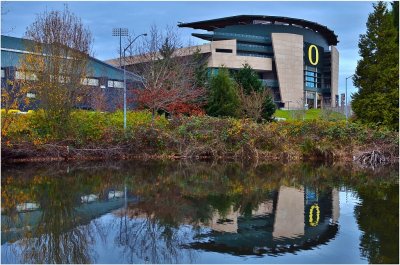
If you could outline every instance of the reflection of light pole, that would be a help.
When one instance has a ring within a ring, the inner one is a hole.
[[[352,77],[354,76],[354,74],[345,78],[346,82],[345,91],[346,96],[345,94],[345,98],[346,114],[346,122],[348,119],[348,111],[347,96],[347,80]]]
[[[290,111],[290,102],[293,102],[291,101],[284,101],[288,103],[288,111]]]
[[[124,132],[126,129],[126,109],[127,105],[126,98],[126,69],[125,65],[126,65],[125,59],[126,61],[125,54],[126,50],[133,44],[135,40],[141,36],[147,36],[147,33],[144,33],[139,35],[132,40],[124,50],[123,53],[124,63],[123,67],[124,87]]]

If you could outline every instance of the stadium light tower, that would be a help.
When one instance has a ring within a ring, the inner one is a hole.
[[[128,36],[128,29],[126,28],[113,28],[112,32],[112,36],[119,36],[120,43],[120,47],[119,52],[120,53],[119,60],[119,66],[121,69],[122,65],[122,36]]]

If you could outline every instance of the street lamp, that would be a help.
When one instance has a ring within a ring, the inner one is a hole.
[[[147,36],[147,33],[143,33],[134,38],[123,51],[123,55],[124,61],[123,68],[124,86],[124,132],[126,129],[126,114],[127,110],[126,93],[126,59],[125,54],[127,49],[133,44],[135,40],[142,36]]]
[[[346,122],[348,119],[348,111],[347,96],[347,80],[352,77],[354,76],[354,74],[345,78],[346,83],[345,88],[345,99],[346,113],[345,111],[346,117]]]

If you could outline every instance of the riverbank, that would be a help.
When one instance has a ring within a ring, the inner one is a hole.
[[[175,118],[170,121],[159,115],[153,121],[150,113],[143,111],[128,112],[127,131],[123,130],[122,112],[108,113],[77,111],[72,114],[71,122],[62,138],[53,136],[40,117],[40,112],[24,115],[16,115],[5,131],[2,127],[2,162],[10,163],[28,161],[77,160],[152,159],[190,159],[231,160],[286,161],[326,161],[349,162],[374,151],[385,157],[387,163],[398,161],[398,133],[370,128],[352,122],[317,120],[273,122],[260,125],[252,121],[229,118],[217,118],[205,116]]]

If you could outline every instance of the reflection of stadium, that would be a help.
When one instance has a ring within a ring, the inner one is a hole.
[[[211,232],[201,235],[204,240],[190,244],[190,248],[241,255],[261,254],[265,253],[276,254],[287,252],[293,252],[300,249],[306,249],[327,242],[335,236],[338,230],[337,223],[339,216],[339,202],[338,191],[335,189],[329,192],[320,192],[307,188],[295,188],[282,186],[270,199],[259,205],[257,210],[253,210],[251,218],[241,216],[231,208],[230,212],[224,216],[220,216],[216,212],[208,225],[211,229]]]
[[[201,224],[211,229],[201,229],[195,240],[185,247],[225,253],[229,253],[237,255],[260,255],[264,253],[277,254],[287,252],[293,252],[299,249],[306,249],[327,242],[336,235],[338,228],[337,223],[339,216],[339,204],[338,191],[334,189],[329,191],[319,191],[308,188],[296,188],[283,186],[278,190],[270,193],[265,200],[252,210],[250,217],[245,217],[231,206],[226,214],[222,215],[215,212],[210,220]],[[131,218],[153,218],[142,211],[138,197],[121,191],[109,190],[100,196],[95,194],[87,194],[76,198],[77,203],[74,213],[71,217],[74,221],[64,229],[69,229],[73,226],[87,224],[92,220],[110,212],[119,217],[127,216]],[[24,237],[26,232],[36,229],[42,222],[43,209],[36,203],[17,205],[18,216],[17,220],[2,213],[2,245],[7,242],[13,242]],[[192,220],[187,220],[183,222],[189,224]],[[126,207],[129,202],[128,212]]]

